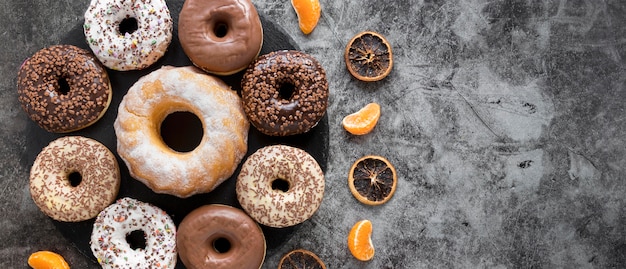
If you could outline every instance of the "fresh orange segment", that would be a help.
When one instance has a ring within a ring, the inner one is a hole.
[[[56,253],[49,251],[39,251],[30,255],[28,259],[28,265],[35,269],[68,269],[70,268],[68,264],[62,256]]]
[[[372,223],[368,220],[361,220],[354,225],[350,231],[348,238],[348,247],[353,256],[357,259],[363,261],[367,261],[372,259],[375,253],[374,247],[371,239],[372,229]]]
[[[316,26],[318,22],[321,15],[321,9],[320,5],[319,0],[292,0],[291,3],[298,17],[299,22],[299,26],[301,30],[304,34],[308,34],[312,32]]]
[[[380,106],[376,103],[369,103],[358,111],[347,116],[342,119],[342,124],[345,129],[352,134],[357,135],[363,135],[371,132],[377,123],[380,116]]]

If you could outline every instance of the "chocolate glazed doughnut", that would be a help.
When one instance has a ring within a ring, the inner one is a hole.
[[[250,0],[229,0],[221,1],[187,0],[184,4],[179,17],[178,33],[182,48],[193,64],[207,72],[219,75],[229,75],[245,69],[258,55],[261,49],[263,41],[263,29],[256,9]]]
[[[265,257],[266,245],[263,233],[258,224],[242,211],[230,206],[214,204],[200,207],[188,214],[179,225],[177,237],[177,246],[180,259],[186,267],[194,269],[207,268],[229,268],[261,268]]]
[[[104,68],[91,53],[83,49],[70,45],[55,45],[41,50],[37,52],[23,63],[18,73],[18,98],[23,109],[34,122],[47,131],[57,133],[65,133],[75,131],[86,127],[94,123],[103,116],[110,104],[112,95],[108,74]]]
[[[325,72],[320,63],[313,57],[305,53],[297,51],[276,51],[259,57],[246,71],[243,77],[241,94],[245,112],[249,120],[258,130],[267,135],[276,136],[283,136],[299,134],[307,132],[315,126],[322,118],[326,111],[328,103],[328,83]]]

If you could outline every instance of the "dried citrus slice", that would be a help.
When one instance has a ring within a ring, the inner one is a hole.
[[[350,169],[348,182],[350,190],[356,199],[365,204],[372,205],[379,205],[388,201],[393,195],[395,191],[397,183],[397,177],[395,168],[388,160],[380,156],[370,155],[361,158],[354,163]]]
[[[380,106],[376,103],[369,103],[358,111],[347,116],[342,119],[342,124],[345,129],[352,134],[357,135],[363,135],[371,132],[377,123],[380,116]]]
[[[28,265],[35,269],[68,269],[70,268],[68,264],[62,256],[56,253],[49,251],[40,251],[33,253],[29,256],[28,261]]]
[[[356,78],[363,81],[377,81],[383,79],[391,72],[393,64],[392,50],[388,41],[381,35],[375,32],[366,31],[358,34],[350,40],[345,49],[345,60],[348,71]]]
[[[372,259],[375,253],[375,250],[371,238],[372,230],[373,230],[371,221],[367,220],[361,220],[354,225],[351,229],[348,236],[348,247],[353,256],[357,259],[363,261],[367,261]]]
[[[307,250],[302,249],[298,249],[290,252],[283,256],[279,262],[278,269],[326,269],[325,265],[317,255]]]
[[[291,3],[297,15],[299,22],[299,26],[301,30],[304,34],[308,34],[312,32],[316,26],[318,22],[321,15],[321,9],[320,5],[319,0],[291,0]]]

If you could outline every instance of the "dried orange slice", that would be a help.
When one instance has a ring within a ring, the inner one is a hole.
[[[388,41],[381,35],[375,32],[367,31],[358,34],[350,40],[345,49],[345,60],[348,71],[356,78],[363,81],[377,81],[382,79],[388,75],[392,70],[393,62],[392,50]]]
[[[297,15],[299,22],[299,26],[301,30],[304,34],[309,34],[313,31],[317,24],[321,15],[321,9],[320,5],[319,0],[291,0],[291,3]]]
[[[354,225],[351,229],[348,236],[348,247],[353,256],[357,259],[363,261],[367,261],[372,259],[375,253],[375,250],[371,238],[372,230],[373,230],[371,221],[367,220],[361,220]]]
[[[28,265],[35,269],[68,269],[70,268],[68,264],[62,256],[56,253],[49,251],[40,251],[33,253],[29,256],[28,261]]]
[[[397,181],[397,176],[396,171],[392,164],[384,157],[373,155],[368,155],[357,160],[352,166],[349,173],[349,177],[348,181],[350,190],[356,199],[365,204],[372,205],[379,205],[385,203],[392,197],[396,189]]]
[[[326,269],[325,265],[317,255],[307,250],[302,249],[298,249],[290,252],[284,255],[279,262],[278,269]]]
[[[347,116],[342,119],[342,124],[345,129],[352,134],[357,135],[363,135],[371,132],[377,123],[380,116],[380,106],[376,103],[369,103],[358,111]]]

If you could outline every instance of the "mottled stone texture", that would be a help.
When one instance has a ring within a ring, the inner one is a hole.
[[[301,49],[315,56],[326,69],[331,90],[329,102],[330,147],[325,197],[319,211],[308,221],[289,230],[281,245],[269,248],[264,268],[276,268],[281,255],[297,247],[316,252],[330,268],[626,268],[626,260],[626,42],[625,1],[521,0],[495,1],[476,0],[438,1],[321,1],[322,16],[316,30],[306,37],[299,31],[296,15],[288,1],[254,0],[261,15],[279,24]],[[1,138],[0,147],[5,159],[0,165],[0,224],[0,268],[26,268],[26,257],[35,250],[48,249],[62,253],[74,268],[97,268],[58,232],[53,222],[39,211],[30,198],[27,186],[30,161],[23,157],[26,127],[32,124],[20,108],[16,96],[16,74],[22,60],[42,47],[59,43],[66,32],[80,24],[89,1],[4,1],[0,2],[0,33],[2,40],[0,75]],[[347,173],[352,162],[366,154],[383,155],[395,164],[400,177],[396,194],[387,204],[376,207],[362,205],[348,192]],[[344,47],[352,36],[363,30],[373,30],[385,35],[394,48],[394,71],[384,80],[373,83],[359,82],[350,76],[343,62]],[[350,256],[346,244],[347,233],[354,223],[363,218],[373,221],[376,255],[372,261],[360,262]],[[370,102],[380,102],[383,111],[378,126],[368,135],[356,137],[341,129],[341,118]],[[180,0],[170,5],[180,7]]]

